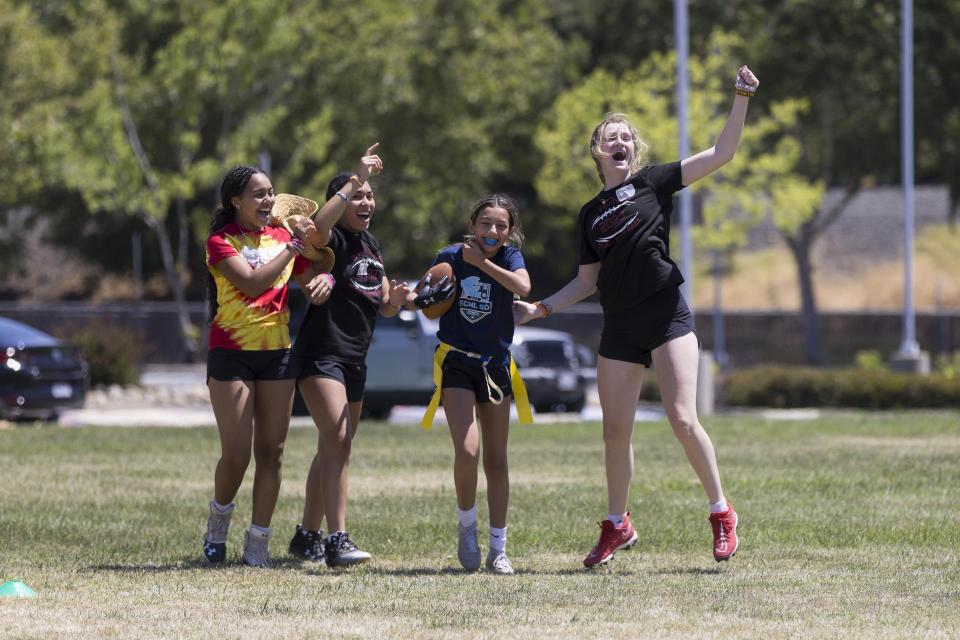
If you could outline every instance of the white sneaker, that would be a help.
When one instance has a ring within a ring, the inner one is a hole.
[[[477,539],[477,524],[475,521],[473,524],[466,527],[458,523],[458,560],[465,569],[472,571],[479,569],[481,562],[481,553]]]
[[[272,565],[268,547],[271,534],[264,532],[251,529],[248,529],[245,534],[243,561],[247,566],[270,568]]]
[[[514,571],[505,551],[496,551],[490,548],[486,560],[486,568],[495,574],[506,575],[513,575]]]
[[[211,501],[206,533],[204,539],[203,551],[205,559],[211,563],[222,563],[226,556],[226,544],[231,519],[235,506],[232,502],[227,506],[227,510],[222,512],[214,506],[214,501]]]

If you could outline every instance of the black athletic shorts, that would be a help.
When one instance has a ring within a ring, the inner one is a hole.
[[[669,341],[695,331],[693,315],[685,302],[678,285],[663,290],[646,299],[637,307],[628,311],[608,314],[604,313],[604,323],[598,353],[605,358],[641,364],[650,367],[652,363],[652,351]]]
[[[346,363],[332,360],[318,359],[303,357],[300,361],[298,380],[313,377],[321,377],[336,380],[343,384],[345,388],[348,402],[358,402],[362,400],[364,395],[366,376],[366,365],[362,363]]]
[[[207,366],[207,382],[211,378],[219,381],[256,380],[292,380],[297,378],[296,367],[292,365],[290,349],[266,350],[245,350],[221,348],[213,348],[208,351]]]
[[[442,366],[442,388],[458,388],[474,391],[478,403],[490,403],[490,396],[483,369],[480,365],[469,365],[458,358],[447,356]],[[494,384],[500,388],[504,398],[508,398],[512,392],[511,381],[508,367],[498,367],[488,366],[487,370]]]

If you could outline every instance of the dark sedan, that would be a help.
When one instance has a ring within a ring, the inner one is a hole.
[[[0,417],[11,419],[54,419],[62,410],[83,407],[88,386],[88,366],[77,349],[69,344],[23,323],[0,317]]]

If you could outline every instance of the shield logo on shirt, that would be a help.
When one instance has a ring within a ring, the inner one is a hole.
[[[619,202],[623,202],[633,197],[636,193],[635,187],[631,183],[619,188],[616,192],[616,196]]]
[[[475,323],[491,313],[492,309],[491,294],[492,284],[482,282],[478,276],[472,276],[461,280],[461,295],[459,301],[459,307],[461,316],[471,323]]]

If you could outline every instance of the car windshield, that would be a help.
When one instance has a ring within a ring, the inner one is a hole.
[[[22,343],[34,346],[50,345],[57,344],[57,340],[48,334],[16,321],[5,318],[0,318],[0,341],[5,345],[14,345]]]

